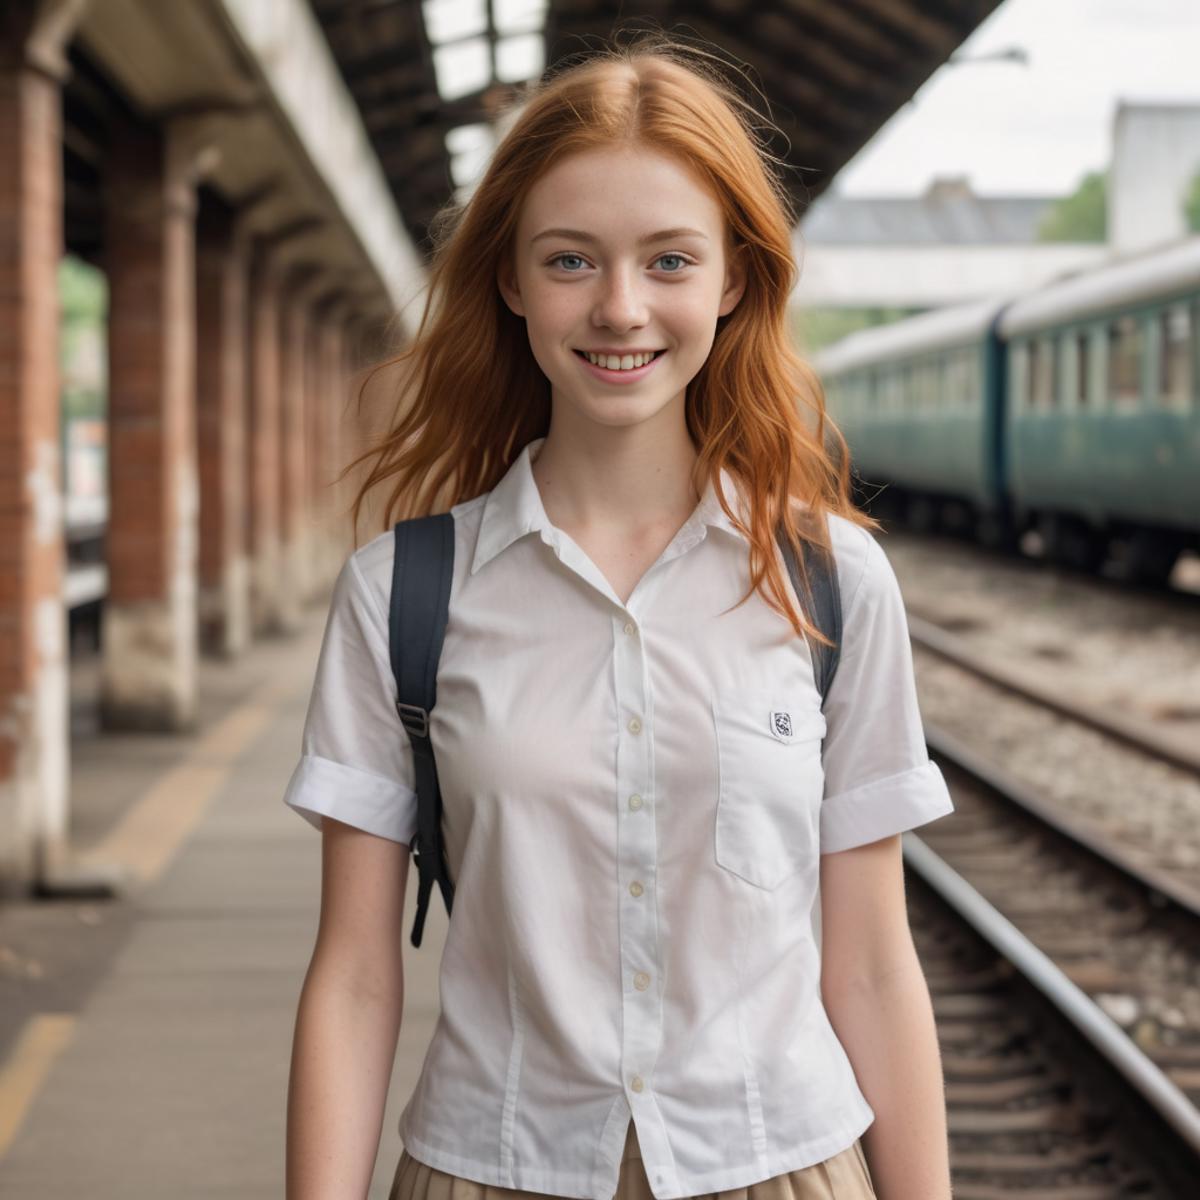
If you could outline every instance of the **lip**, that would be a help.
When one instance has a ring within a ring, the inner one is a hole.
[[[582,351],[576,350],[574,355],[584,368],[597,378],[605,382],[620,384],[634,383],[646,377],[666,354],[667,350],[662,350],[648,363],[640,367],[627,370],[612,370],[592,364]],[[632,350],[623,353],[634,353]]]

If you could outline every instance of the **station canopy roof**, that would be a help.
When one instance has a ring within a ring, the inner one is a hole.
[[[601,46],[619,29],[623,44],[639,29],[654,28],[712,45],[725,60],[744,64],[769,103],[767,113],[787,138],[772,138],[771,150],[793,168],[785,173],[800,212],[825,189],[836,174],[996,7],[1000,0],[648,0],[632,11],[619,0],[310,0],[343,76],[356,101],[410,235],[423,254],[429,254],[428,226],[454,189],[467,189],[487,160],[495,141],[494,119],[499,106],[561,58]]]

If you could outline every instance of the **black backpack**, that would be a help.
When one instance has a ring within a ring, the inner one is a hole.
[[[446,867],[441,832],[441,799],[429,727],[429,715],[436,703],[436,675],[446,627],[454,561],[454,517],[448,512],[403,520],[394,525],[395,551],[389,615],[390,658],[397,688],[396,708],[412,743],[418,806],[418,828],[411,847],[419,872],[418,901],[410,942],[419,948],[433,883],[439,885],[448,915],[452,909],[454,889]],[[824,703],[839,660],[842,614],[836,572],[827,556],[807,538],[802,542],[812,593],[812,622],[835,644],[831,647],[815,642],[811,645],[817,685]],[[776,534],[797,596],[804,595],[796,558],[781,530]]]

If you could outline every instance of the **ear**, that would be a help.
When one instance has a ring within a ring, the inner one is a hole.
[[[725,280],[725,288],[722,295],[718,316],[725,316],[734,309],[744,293],[747,277],[744,260],[744,247],[738,247],[732,255],[728,256]]]
[[[497,269],[497,285],[504,300],[508,307],[518,316],[525,316],[515,273],[507,260],[502,260]]]

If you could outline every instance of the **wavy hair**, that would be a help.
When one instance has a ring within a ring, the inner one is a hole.
[[[660,30],[560,61],[506,114],[511,124],[466,203],[449,202],[435,218],[428,291],[418,331],[403,352],[377,364],[359,389],[359,403],[375,371],[394,367],[399,383],[388,387],[391,423],[342,473],[367,463],[351,509],[355,531],[367,492],[390,480],[392,485],[383,513],[383,531],[396,519],[442,511],[495,487],[527,442],[548,433],[551,413],[550,385],[532,354],[522,320],[505,305],[496,282],[498,268],[512,255],[518,218],[526,194],[541,175],[567,155],[599,147],[633,144],[676,156],[698,172],[723,210],[729,248],[743,256],[747,285],[734,310],[718,319],[710,355],[686,389],[684,419],[697,455],[692,481],[699,495],[711,478],[725,512],[749,540],[751,585],[739,604],[760,587],[767,603],[790,622],[797,635],[831,644],[792,604],[776,552],[775,529],[782,523],[808,592],[801,538],[830,553],[826,513],[835,513],[869,529],[879,527],[852,500],[846,440],[826,413],[823,390],[813,368],[793,349],[787,326],[787,301],[799,276],[790,241],[795,215],[772,156],[756,132],[758,114],[725,73],[718,57]],[[724,467],[746,494],[749,527],[726,504],[718,483]]]

